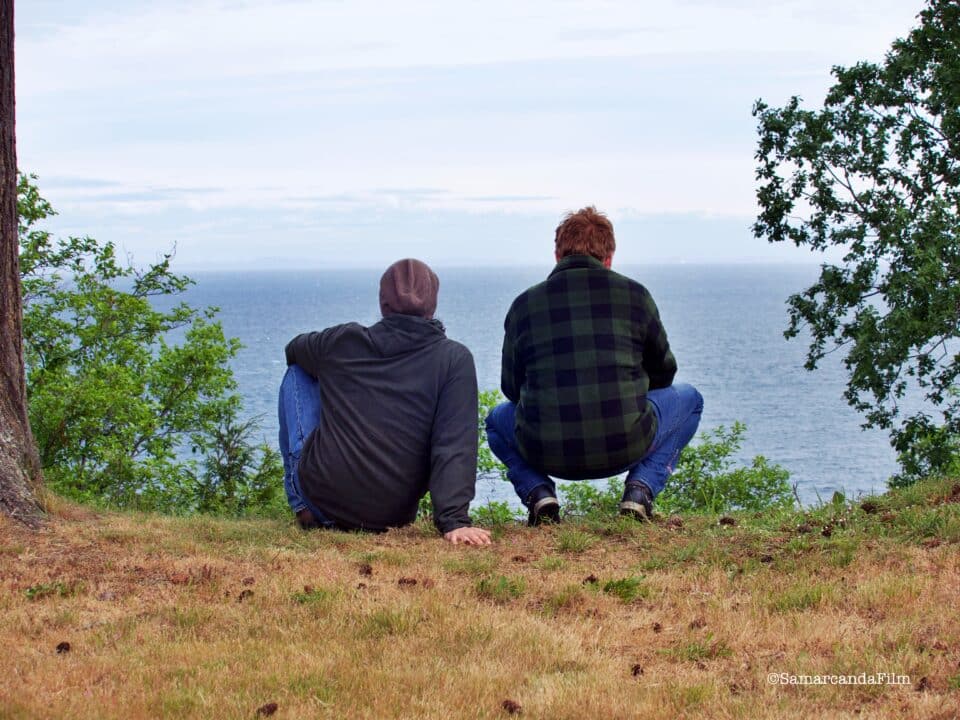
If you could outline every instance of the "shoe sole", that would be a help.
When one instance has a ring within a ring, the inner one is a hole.
[[[641,521],[648,521],[650,517],[646,508],[643,504],[630,501],[622,501],[619,506],[619,511],[620,515],[633,517],[635,519]]]

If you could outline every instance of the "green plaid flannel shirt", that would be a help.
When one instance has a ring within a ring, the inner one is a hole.
[[[576,255],[562,259],[544,282],[530,288],[515,299],[506,317],[502,361],[502,391],[516,406],[516,436],[520,452],[532,466],[549,474],[568,479],[597,478],[620,472],[643,457],[654,440],[657,422],[655,412],[645,397],[649,389],[669,387],[678,369],[653,299],[644,286],[607,268],[593,257]]]

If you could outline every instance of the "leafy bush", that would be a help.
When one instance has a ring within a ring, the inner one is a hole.
[[[663,513],[684,512],[700,512],[719,513],[737,509],[750,510],[790,506],[794,500],[788,471],[777,465],[771,464],[762,456],[755,456],[749,466],[735,467],[734,455],[739,451],[746,428],[738,422],[729,430],[722,426],[701,434],[699,444],[692,444],[684,449],[674,472],[669,478],[665,489],[657,498],[656,505]],[[607,518],[617,512],[623,491],[623,481],[619,478],[608,478],[605,489],[584,481],[560,483],[559,490],[566,513],[591,518]]]
[[[679,461],[664,490],[656,501],[663,513],[696,511],[718,513],[737,509],[754,511],[767,508],[790,506],[794,501],[788,471],[778,465],[771,464],[762,456],[755,456],[749,466],[734,467],[733,455],[740,450],[746,426],[736,421],[729,431],[723,426],[701,434],[699,444],[690,444],[682,453]]]
[[[490,501],[486,505],[482,505],[475,508],[471,509],[470,513],[472,521],[480,526],[489,527],[501,527],[515,522],[519,519],[523,517],[523,513],[519,510],[510,506],[506,501]]]
[[[602,517],[605,521],[611,515],[618,511],[624,488],[624,484],[621,479],[614,477],[606,480],[606,487],[601,489],[589,482],[580,481],[559,483],[558,488],[565,514],[586,517]]]
[[[497,474],[502,480],[506,480],[506,470],[488,447],[485,423],[486,418],[495,406],[505,401],[504,397],[498,389],[480,391],[478,407],[478,427],[479,437],[477,470],[479,476]]]
[[[143,270],[118,260],[113,243],[100,243],[89,237],[56,239],[36,225],[55,212],[41,196],[32,176],[20,176],[18,187],[20,266],[24,308],[23,328],[30,417],[48,484],[62,494],[81,501],[165,511],[246,513],[279,508],[282,501],[282,471],[278,453],[265,446],[253,446],[251,439],[257,424],[240,420],[240,400],[228,363],[240,347],[238,340],[225,338],[214,308],[198,310],[182,303],[165,312],[154,309],[151,298],[181,294],[193,281],[171,272],[172,253]],[[183,333],[180,342],[170,340],[175,332]]]

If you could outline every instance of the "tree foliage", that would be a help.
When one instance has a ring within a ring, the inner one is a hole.
[[[811,336],[806,366],[813,370],[829,351],[842,350],[849,377],[845,395],[850,404],[865,415],[865,426],[886,428],[901,459],[903,483],[924,473],[942,471],[955,460],[960,432],[960,399],[954,390],[960,370],[960,215],[960,4],[954,0],[931,0],[920,14],[919,24],[906,38],[895,42],[882,63],[861,62],[850,68],[834,67],[835,81],[820,110],[805,110],[796,96],[780,109],[758,101],[754,108],[759,134],[757,161],[759,215],[753,227],[755,236],[821,251],[835,248],[843,260],[824,263],[818,280],[806,290],[789,298],[790,321],[786,337],[794,337],[806,326]],[[904,398],[913,393],[923,398],[923,407],[912,414],[903,410]]]
[[[229,362],[239,348],[239,341],[225,338],[214,308],[198,310],[182,302],[166,312],[154,308],[153,298],[183,293],[192,281],[171,271],[171,253],[142,270],[118,259],[113,245],[85,237],[55,239],[38,225],[55,211],[41,196],[33,178],[21,176],[18,185],[20,264],[24,309],[23,328],[30,415],[47,480],[55,489],[77,499],[176,512],[204,511],[241,512],[278,506],[282,495],[278,454],[265,446],[256,449],[250,442],[256,423],[240,420],[241,406]]]

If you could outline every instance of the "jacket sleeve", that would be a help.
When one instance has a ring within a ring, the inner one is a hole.
[[[477,422],[478,402],[476,372],[472,356],[466,348],[461,346],[460,351],[452,358],[448,375],[441,389],[433,424],[431,439],[431,464],[429,485],[433,506],[434,523],[441,533],[471,525],[468,510],[475,493],[477,462],[478,430]]]
[[[310,332],[297,335],[285,347],[286,362],[288,366],[295,364],[313,377],[318,377],[323,356],[324,340],[329,331],[325,330],[321,332]]]
[[[507,314],[504,325],[504,337],[502,349],[501,376],[501,390],[509,402],[518,403],[525,372],[523,365],[517,356],[517,338],[515,318],[516,311],[514,302]]]
[[[643,354],[643,367],[649,378],[649,390],[669,387],[672,383],[677,370],[676,360],[670,348],[666,332],[661,322],[658,309],[652,297],[646,291],[645,296],[645,313],[647,317],[647,321]]]

